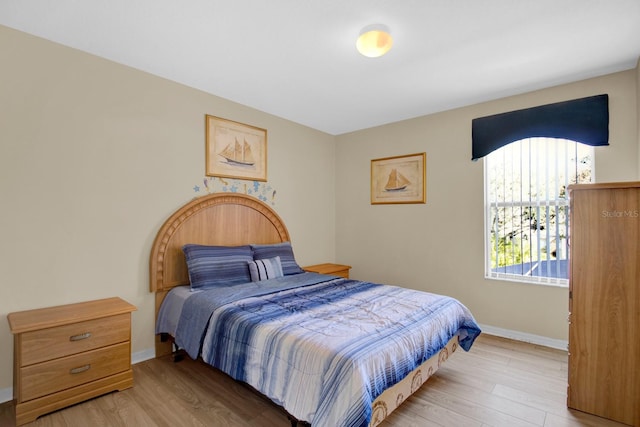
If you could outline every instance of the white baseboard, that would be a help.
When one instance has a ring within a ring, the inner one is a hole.
[[[542,336],[511,330],[505,329],[483,324],[478,324],[484,333],[510,339],[544,346],[556,349],[564,350],[568,350],[568,341],[564,340],[560,340]]]
[[[133,353],[132,354],[132,364],[136,364],[147,360],[155,358],[155,348],[149,348],[151,349],[147,349]]]
[[[13,389],[12,387],[4,389],[0,389],[0,403],[2,403],[10,401],[13,399]]]
[[[137,352],[133,353],[131,359],[133,364],[139,363],[147,360],[155,358],[155,348],[150,348]],[[0,403],[11,401],[13,398],[13,387],[4,389],[0,389]]]

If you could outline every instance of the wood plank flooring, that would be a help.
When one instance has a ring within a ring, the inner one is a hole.
[[[381,427],[422,427],[439,426],[452,427],[523,426],[566,427],[589,426],[615,427],[621,424],[566,408],[567,352],[482,334],[468,354],[459,349],[424,386],[384,421]],[[169,357],[147,361],[134,365],[134,388],[125,391],[112,393],[41,417],[27,427],[131,427],[221,426],[236,427],[289,427],[290,423],[284,411],[248,387],[234,381],[218,371],[188,358],[178,363],[173,363]],[[0,427],[14,427],[12,403],[0,404]]]

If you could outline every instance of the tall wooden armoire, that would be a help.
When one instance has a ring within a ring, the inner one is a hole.
[[[568,407],[634,426],[640,426],[640,182],[574,185],[569,187],[570,207],[570,237],[569,344]]]

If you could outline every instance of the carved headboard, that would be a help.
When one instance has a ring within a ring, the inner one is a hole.
[[[150,291],[156,293],[156,318],[160,306],[166,294],[172,287],[189,284],[186,262],[181,247],[188,243],[208,245],[238,246],[252,243],[263,244],[284,242],[290,240],[286,227],[279,216],[268,205],[253,197],[235,193],[215,193],[192,200],[177,210],[167,219],[158,232],[152,247],[150,258]],[[170,352],[170,347],[156,339],[156,356]]]

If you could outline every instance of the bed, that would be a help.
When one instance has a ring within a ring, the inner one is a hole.
[[[304,271],[296,262],[287,229],[282,220],[270,206],[253,197],[235,193],[215,193],[192,200],[172,214],[161,227],[152,246],[150,261],[150,288],[156,297],[156,356],[168,355],[179,348],[193,358],[198,358],[253,388],[284,408],[293,425],[300,423],[314,426],[376,426],[423,384],[459,346],[468,351],[480,330],[467,308],[455,299],[440,295]]]

